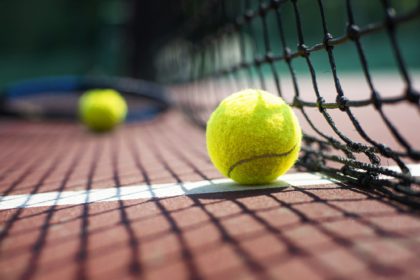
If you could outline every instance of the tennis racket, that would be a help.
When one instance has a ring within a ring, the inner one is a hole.
[[[0,116],[11,118],[53,120],[76,120],[78,117],[77,109],[79,96],[88,89],[113,89],[118,91],[126,98],[128,106],[128,113],[126,121],[137,121],[152,118],[168,109],[170,104],[164,87],[150,82],[131,78],[92,76],[61,76],[57,77],[46,77],[27,80],[9,85],[0,91]]]

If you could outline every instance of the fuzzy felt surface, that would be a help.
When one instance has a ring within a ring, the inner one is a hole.
[[[88,91],[81,96],[79,102],[79,112],[82,122],[90,129],[98,132],[110,130],[120,123],[124,121],[127,113],[127,105],[124,99],[117,91],[110,89],[98,89]]]
[[[302,133],[297,119],[291,108],[280,98],[262,90],[252,89],[247,89],[242,91],[235,93],[223,100],[212,114],[207,124],[206,136],[208,153],[214,165],[223,175],[232,179],[241,184],[263,184],[271,182],[284,173],[294,164],[298,157],[301,143]]]

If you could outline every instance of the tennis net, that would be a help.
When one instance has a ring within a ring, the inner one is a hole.
[[[262,88],[282,97],[292,106],[299,115],[304,132],[302,154],[297,164],[298,168],[319,172],[346,182],[365,187],[409,204],[420,205],[420,179],[410,173],[409,164],[420,161],[420,149],[414,131],[419,128],[420,95],[416,85],[418,74],[415,70],[420,64],[414,50],[420,48],[420,43],[414,32],[420,27],[420,1],[358,1],[286,0],[252,1],[214,0],[210,1],[184,1],[184,12],[188,18],[159,49],[155,56],[159,80],[172,89],[174,101],[194,122],[204,128],[209,116],[221,99],[238,90],[245,88]],[[400,108],[397,114],[389,113],[396,108]],[[373,133],[373,128],[378,128],[382,133]]]

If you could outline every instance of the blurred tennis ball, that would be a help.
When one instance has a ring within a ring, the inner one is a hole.
[[[127,114],[127,105],[125,99],[116,91],[112,89],[93,89],[85,92],[79,99],[79,114],[82,122],[91,130],[97,132],[103,132],[111,130],[117,125],[124,121]]]
[[[224,175],[241,184],[264,184],[273,181],[279,176],[285,173],[296,162],[300,150],[302,134],[300,126],[296,117],[291,108],[281,98],[261,90],[248,89],[235,93],[223,100],[212,114],[207,124],[206,136],[208,153],[215,167]]]

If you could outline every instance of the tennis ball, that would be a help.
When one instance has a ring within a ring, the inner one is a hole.
[[[264,91],[255,89],[246,89],[231,95],[223,100],[215,110],[208,121],[206,132],[207,149],[211,160],[215,166],[224,176],[228,177],[241,184],[265,184],[273,181],[279,176],[285,173],[296,162],[300,150],[302,134],[300,126],[296,117],[291,108],[281,98]]]
[[[114,128],[115,126],[124,121],[127,113],[127,105],[125,100],[117,91],[110,89],[93,89],[85,92],[79,99],[79,114],[82,122],[91,130],[97,132],[101,132],[108,131]]]

